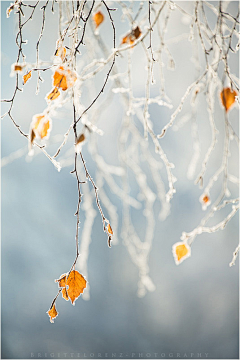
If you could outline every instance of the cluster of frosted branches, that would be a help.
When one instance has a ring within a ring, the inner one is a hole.
[[[149,256],[153,242],[156,218],[154,207],[156,202],[160,204],[159,219],[163,220],[170,214],[170,203],[176,191],[174,169],[174,158],[170,160],[164,145],[163,137],[171,137],[171,130],[179,131],[190,121],[193,145],[192,156],[186,175],[203,189],[200,199],[204,211],[212,203],[209,212],[190,233],[182,232],[181,241],[173,246],[174,256],[177,264],[190,255],[190,248],[196,236],[205,232],[212,233],[224,228],[239,209],[239,198],[230,198],[229,183],[234,184],[238,190],[239,180],[229,169],[230,146],[233,141],[239,148],[239,139],[229,114],[238,99],[239,85],[237,76],[231,71],[229,59],[237,55],[239,48],[239,9],[234,14],[228,8],[229,2],[193,1],[185,4],[168,0],[164,1],[51,1],[30,3],[17,0],[7,9],[7,16],[15,16],[19,19],[16,40],[18,51],[16,61],[12,66],[12,73],[16,78],[16,86],[11,99],[2,100],[10,106],[2,117],[8,116],[16,128],[28,141],[28,145],[2,160],[2,167],[27,153],[32,157],[41,152],[58,168],[73,166],[72,174],[76,177],[78,198],[76,214],[76,257],[69,273],[76,267],[87,277],[87,262],[94,221],[96,215],[94,200],[106,234],[109,246],[117,243],[120,234],[132,260],[139,270],[138,295],[142,296],[148,291],[156,289],[149,275]],[[36,93],[40,97],[42,76],[48,74],[54,85],[46,96],[46,107],[41,114],[35,114],[26,134],[22,129],[21,120],[13,117],[12,112],[20,87],[22,74],[25,87],[35,71],[37,75]],[[166,71],[176,71],[177,61],[171,54],[171,45],[180,42],[190,42],[192,49],[192,65],[195,70],[195,78],[183,91],[177,105],[173,102],[165,81]],[[105,135],[100,125],[103,117],[111,122],[111,113],[108,109],[115,106],[116,101],[121,102],[122,109],[121,122],[118,126],[118,138],[113,133],[119,163],[112,165],[104,158],[104,152],[100,145],[100,137]],[[41,60],[41,45],[44,40],[47,11],[52,13],[58,25],[58,36],[52,58]],[[38,16],[41,12],[41,28],[36,46],[36,63],[29,63],[24,53],[29,22]],[[199,100],[203,96],[208,115],[208,123],[211,133],[211,140],[201,162],[201,142],[198,125]],[[59,109],[69,105],[72,113],[71,122],[67,125],[65,134],[50,135],[55,123],[50,119],[58,114]],[[173,37],[167,36],[172,18],[177,16],[187,25],[186,32]],[[219,134],[216,124],[216,98],[220,99],[221,94],[221,115],[224,123],[224,139]],[[220,148],[222,163],[213,174],[209,164],[216,149],[217,140],[221,143]],[[208,221],[219,211],[231,205],[231,209],[219,223],[207,227]],[[145,232],[140,234],[132,218],[133,211],[137,211],[145,220]],[[156,119],[151,110],[153,106],[170,114],[165,123]],[[136,75],[135,54],[138,50],[144,71]],[[143,78],[145,83],[144,88],[137,92],[133,80],[136,76]],[[216,183],[221,183],[221,190],[214,202],[211,195]],[[82,211],[86,213],[79,247],[79,227]],[[90,174],[83,153],[91,157],[94,174]],[[111,193],[122,202],[122,221],[120,221],[118,208]],[[191,111],[180,118],[180,113],[189,100]],[[236,261],[239,245],[234,253],[231,265]],[[48,150],[50,145],[56,147],[52,156]],[[83,296],[89,299],[89,285]],[[158,93],[151,90],[158,85]],[[105,211],[110,220],[105,217]]]

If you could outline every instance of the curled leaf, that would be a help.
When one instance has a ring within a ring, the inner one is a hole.
[[[82,275],[76,270],[72,270],[69,274],[66,281],[67,290],[67,294],[71,301],[74,306],[75,301],[80,295],[84,290],[86,287],[87,282],[86,281]]]
[[[104,20],[104,15],[99,11],[93,15],[93,19],[95,23],[96,27],[97,28]]]
[[[174,258],[176,265],[178,265],[187,258],[191,256],[191,250],[188,244],[186,243],[180,242],[173,244],[172,250]]]
[[[54,323],[54,320],[53,319],[57,317],[58,313],[56,309],[55,304],[47,311],[49,312],[47,312],[50,318],[50,322],[53,323]]]
[[[222,103],[226,111],[227,112],[232,106],[235,102],[235,98],[237,95],[236,91],[234,89],[233,91],[228,87],[223,89],[220,95]]]
[[[11,11],[14,9],[15,5],[16,4],[11,4],[11,6],[7,8],[6,14],[7,16],[7,18],[9,18]]]
[[[28,73],[23,76],[23,79],[25,85],[26,83],[31,77],[31,71],[28,72]]]

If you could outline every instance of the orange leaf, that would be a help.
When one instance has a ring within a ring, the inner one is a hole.
[[[62,287],[62,296],[67,302],[69,299],[66,288],[65,286],[63,289]]]
[[[191,250],[188,244],[181,242],[179,242],[174,244],[172,249],[174,258],[177,265],[181,263],[184,260],[189,257],[190,257],[191,253]]]
[[[100,11],[98,12],[93,15],[93,19],[95,23],[96,27],[97,28],[104,20],[104,16]]]
[[[18,72],[16,71],[22,71],[23,67],[24,66],[16,64],[14,67],[14,71]]]
[[[76,144],[77,145],[85,140],[85,135],[82,133],[78,136]]]
[[[23,77],[24,84],[26,84],[26,83],[31,77],[31,71],[30,71],[25,75]]]
[[[73,72],[69,69],[64,69],[63,65],[62,67],[61,65],[55,72],[53,76],[53,81],[54,79],[53,85],[58,88],[60,88],[64,91],[73,86],[77,78],[74,72]]]
[[[52,306],[53,307],[49,309],[48,312],[47,312],[50,318],[50,322],[53,323],[54,323],[54,320],[53,319],[57,317],[58,313],[56,309],[55,304]]]
[[[235,98],[237,95],[236,91],[235,90],[231,91],[232,90],[228,87],[222,90],[221,95],[220,93],[222,103],[225,108],[226,112],[228,111],[235,102]]]
[[[60,93],[57,87],[56,87],[47,95],[47,99],[51,101],[57,99],[60,94]]]
[[[55,282],[58,282],[60,288],[61,287],[65,287],[66,285],[66,274],[62,274],[59,279],[55,280]]]
[[[56,70],[53,77],[54,80],[53,85],[58,88],[61,87],[63,91],[67,90],[68,86],[67,85],[67,80],[65,75],[61,72],[59,72],[59,70]],[[60,70],[63,70],[63,68],[64,67],[60,66]]]
[[[110,224],[108,224],[107,229],[108,233],[112,235],[113,235],[113,232]]]
[[[67,279],[66,284],[68,288],[67,289],[67,294],[71,301],[74,306],[74,304],[75,300],[79,297],[82,292],[83,294],[83,292],[86,287],[87,282],[86,281],[82,275],[77,271],[76,270],[72,270],[68,276]]]

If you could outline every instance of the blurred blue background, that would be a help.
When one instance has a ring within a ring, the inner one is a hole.
[[[19,149],[26,147],[25,155],[3,167],[1,172],[2,224],[2,357],[15,359],[44,357],[67,358],[113,357],[136,358],[196,358],[201,357],[230,359],[239,357],[239,280],[238,263],[230,269],[229,264],[238,241],[238,215],[233,218],[224,231],[197,236],[192,248],[192,256],[178,267],[174,263],[171,248],[180,238],[182,231],[191,231],[200,221],[203,215],[199,198],[201,190],[185,177],[192,152],[191,126],[187,124],[177,132],[171,130],[160,142],[170,161],[175,164],[174,174],[177,178],[175,194],[171,202],[171,213],[165,221],[157,220],[153,244],[149,259],[150,275],[157,289],[142,298],[137,297],[138,270],[132,262],[119,234],[120,242],[109,250],[98,212],[95,219],[88,262],[88,281],[91,287],[89,302],[79,298],[74,306],[59,298],[56,305],[59,315],[52,325],[46,313],[57,292],[57,286],[54,282],[61,274],[68,271],[75,257],[75,238],[77,195],[76,180],[70,173],[73,167],[65,167],[59,173],[42,153],[30,160],[27,156],[27,143],[6,115],[1,124],[1,156],[5,158]],[[180,101],[187,87],[194,79],[195,73],[191,58],[192,52],[191,45],[187,39],[168,45],[176,64],[175,73],[164,68],[166,93],[173,102],[173,110],[155,106],[150,107],[151,118],[158,134]],[[1,84],[2,98],[11,99],[15,86],[15,78],[10,77],[11,66],[16,60],[18,51],[15,42],[17,27],[17,16],[11,13],[10,18],[6,19],[6,10],[11,3],[1,1]],[[42,74],[44,82],[40,84],[40,94],[35,96],[36,82],[36,72],[25,86],[23,92],[16,95],[12,115],[26,134],[33,115],[42,112],[46,106],[45,95],[51,88],[51,78],[47,72]],[[97,124],[105,133],[98,141],[99,148],[107,163],[118,165],[116,141],[123,113],[120,97],[116,95],[111,106],[104,111]],[[53,16],[49,5],[46,14],[46,24],[40,48],[40,59],[49,61],[53,57],[57,36],[57,10]],[[45,2],[40,2],[33,19],[29,22],[23,37],[29,40],[24,47],[28,62],[36,62],[36,43],[41,29],[42,15],[39,9]],[[223,111],[216,97],[215,121],[221,137],[209,164],[208,180],[220,164],[224,124]],[[203,96],[197,116],[202,144],[201,161],[211,140],[206,107]],[[144,73],[145,62],[140,59],[137,48],[132,55],[135,96],[145,96],[145,78],[135,74]],[[72,122],[72,107],[67,105],[58,112],[53,120],[53,135],[63,134]],[[189,25],[181,21],[181,16],[175,9],[169,21],[167,39],[182,33],[189,33]],[[127,20],[120,22],[120,10],[114,13],[118,42],[129,27]],[[102,24],[101,32],[111,50],[112,44],[110,23]],[[132,212],[135,226],[142,234],[144,222],[142,212]],[[94,163],[85,148],[83,152],[90,172],[98,186]],[[116,206],[121,223],[121,202],[105,187],[105,191]],[[233,144],[231,164],[238,175],[238,156]],[[238,111],[235,107],[230,114],[232,123],[237,132]],[[230,61],[232,71],[238,76],[238,55]],[[127,56],[117,59],[120,69],[126,70]],[[238,2],[229,2],[229,11],[236,15]],[[192,12],[193,2],[180,2],[181,6]],[[179,117],[190,112],[190,104],[188,100]],[[159,87],[159,82],[152,87],[152,96],[157,96]],[[214,225],[223,219],[221,214],[211,220]],[[56,143],[48,148],[53,155],[57,147]],[[161,206],[156,203],[154,210],[157,217]],[[132,194],[136,193],[135,182],[131,180]],[[87,98],[82,94],[83,105],[88,106]],[[239,190],[234,187],[230,191],[237,196]],[[8,109],[7,104],[2,105],[2,114]],[[102,84],[99,79],[96,88],[100,90]],[[73,147],[69,141],[67,148]],[[85,222],[82,216],[81,225]]]

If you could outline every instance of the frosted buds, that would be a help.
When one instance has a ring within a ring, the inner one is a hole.
[[[202,210],[206,210],[207,208],[211,203],[210,197],[208,193],[204,193],[200,196],[199,200],[202,205]]]

